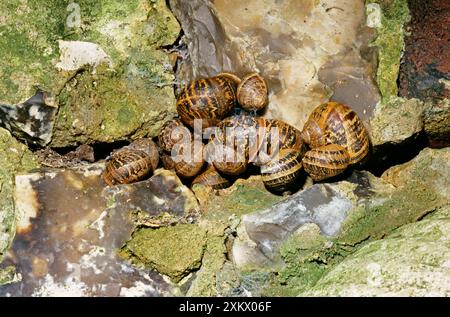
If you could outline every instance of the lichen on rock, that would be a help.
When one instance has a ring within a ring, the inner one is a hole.
[[[156,270],[160,273],[169,276],[174,282],[178,282],[190,273],[200,268],[206,244],[206,235],[207,231],[194,224],[181,224],[173,227],[164,227],[157,229],[141,229],[134,234],[132,240],[127,243],[126,247],[122,252],[142,263]]]
[[[51,147],[60,147],[76,145],[82,143],[105,142],[156,135],[163,122],[175,114],[175,99],[172,87],[173,77],[172,67],[166,54],[160,47],[174,43],[181,29],[163,0],[101,1],[83,0],[68,4],[57,0],[47,1],[45,6],[34,0],[25,2],[17,0],[0,5],[1,34],[0,49],[8,56],[0,61],[0,103],[8,105],[18,104],[33,96],[37,89],[50,94],[60,107],[56,119]]]

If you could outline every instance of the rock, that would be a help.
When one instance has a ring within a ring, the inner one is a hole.
[[[241,215],[252,212],[257,208],[266,208],[283,198],[270,193],[265,189],[260,176],[251,176],[247,179],[239,179],[229,188],[215,191],[201,185],[197,185],[192,188],[201,203],[202,215],[199,220],[199,225],[207,231],[207,240],[201,268],[195,273],[195,277],[186,293],[187,296],[235,296],[243,293],[243,289],[239,287],[239,276],[235,270],[229,267],[231,261],[227,261],[236,230],[239,224]]]
[[[306,223],[316,223],[320,228],[322,232],[325,236],[334,236],[338,234],[342,223],[346,217],[348,212],[352,207],[351,201],[343,197],[329,186],[325,184],[317,184],[308,189],[304,190],[274,205],[267,209],[242,216],[242,222],[247,236],[256,244],[257,248],[247,251],[241,247],[245,246],[245,242],[238,243],[233,246],[233,254],[236,264],[240,267],[244,267],[248,264],[257,264],[253,262],[259,257],[263,259],[275,260],[278,253],[278,249],[282,242],[286,239],[302,225]],[[248,252],[250,263],[246,261],[242,254],[244,252]],[[257,249],[261,254],[256,256]]]
[[[436,219],[432,217],[421,221],[403,226],[396,230],[386,238],[366,244],[354,254],[348,257],[321,278],[313,288],[299,294],[301,296],[426,296],[450,296],[450,235],[450,221],[448,217]],[[450,207],[446,205],[447,215]]]
[[[400,61],[404,48],[405,24],[410,20],[408,5],[407,1],[401,0],[384,1],[380,0],[367,0],[367,11],[369,24],[375,27],[378,35],[371,45],[377,48],[378,54],[377,83],[383,99],[397,96],[398,92],[397,82],[399,71]]]
[[[196,0],[194,1],[170,1],[171,8],[181,23],[185,36],[184,41],[188,49],[188,55],[178,69],[177,78],[180,84],[202,76],[210,76],[222,71],[232,71],[240,76],[248,72],[259,72],[267,80],[269,88],[269,105],[265,116],[281,119],[301,129],[309,114],[318,104],[329,100],[334,87],[336,98],[345,98],[360,116],[366,120],[377,101],[377,92],[371,80],[371,67],[365,67],[372,63],[363,61],[359,50],[367,45],[372,36],[372,32],[366,32],[363,0],[351,0],[293,1],[265,1],[251,0],[230,5],[229,1],[214,1]],[[319,71],[322,66],[331,67],[334,72],[324,75],[332,87],[326,87],[319,79]],[[340,71],[344,71],[347,84],[342,86],[336,85],[335,75]],[[364,83],[348,80],[356,73],[358,78],[364,78]],[[353,68],[345,67],[350,64],[361,66]],[[345,54],[349,57],[340,59],[336,58]]]
[[[7,129],[16,137],[27,142],[27,143],[42,146],[47,145],[51,140],[52,132],[54,123],[54,119],[58,109],[54,101],[48,94],[38,90],[34,96],[20,104],[14,105],[0,104],[0,125]]]
[[[0,288],[0,295],[25,296],[126,296],[145,296],[166,294],[170,287],[157,272],[137,268],[118,256],[118,252],[130,238],[136,227],[149,225],[157,227],[175,223],[192,221],[191,217],[198,212],[198,206],[194,196],[181,182],[173,172],[158,169],[150,179],[137,183],[106,187],[100,178],[105,166],[100,163],[69,169],[42,169],[32,173],[17,175],[14,197],[17,220],[17,233],[12,247],[1,266],[15,266],[18,274],[22,275],[22,281]]]
[[[450,146],[450,99],[446,99],[436,102],[426,102],[424,108],[425,106],[424,115],[424,130],[427,135],[430,142],[433,147],[441,147]]]
[[[0,42],[0,49],[7,55],[0,63],[0,103],[6,108],[23,103],[36,93],[37,88],[55,98],[55,104],[59,109],[55,121],[50,120],[43,126],[50,127],[54,124],[51,147],[75,146],[81,143],[110,142],[117,140],[133,139],[148,135],[155,136],[165,120],[175,115],[175,100],[172,87],[174,78],[168,55],[158,48],[174,43],[181,29],[163,0],[149,2],[144,0],[120,1],[96,1],[83,0],[68,4],[53,0],[44,7],[37,3],[15,0],[0,6],[3,36]],[[49,142],[51,134],[36,140],[41,146]],[[12,130],[15,123],[11,121]]]
[[[450,84],[448,75],[450,71],[450,54],[447,46],[450,39],[450,32],[446,24],[446,18],[450,12],[450,6],[448,2],[440,0],[420,0],[409,3],[411,14],[411,20],[407,27],[409,33],[405,40],[405,49],[402,60],[399,81],[400,95],[406,98],[417,98],[423,101],[432,100],[436,102],[450,98]]]
[[[132,240],[127,243],[126,252],[130,253],[132,257],[136,257],[136,260],[156,270],[160,273],[169,276],[174,282],[178,282],[192,271],[196,270],[200,267],[206,242],[206,231],[198,226],[191,224],[181,224],[173,227],[166,227],[158,229],[143,229],[136,232],[133,236]]]
[[[370,121],[372,146],[377,147],[387,144],[398,144],[416,135],[422,131],[424,123],[423,122],[423,103],[416,99],[412,99],[406,100],[399,97],[394,97],[386,100],[377,106],[373,117]]]
[[[15,174],[27,171],[38,167],[37,161],[33,154],[28,150],[26,146],[16,141],[9,132],[4,129],[0,128],[0,151],[3,153],[0,157],[0,262],[2,261],[5,250],[9,247],[11,241],[15,233],[14,227],[15,223],[15,217],[13,196],[14,190],[14,178]]]
[[[433,212],[449,204],[449,191],[449,148],[435,150],[426,148],[413,161],[388,169],[380,179],[367,172],[354,171],[346,180],[325,184],[316,184],[287,198],[270,208],[243,216],[242,222],[237,229],[237,236],[233,243],[232,256],[242,278],[249,270],[254,273],[261,273],[269,270],[277,272],[276,277],[270,278],[268,282],[259,286],[259,293],[268,296],[293,296],[305,292],[312,287],[327,273],[362,246],[392,234],[397,228],[418,221]],[[327,212],[325,217],[314,216],[321,210]],[[334,217],[330,210],[341,217]],[[343,208],[341,214],[336,206]]]

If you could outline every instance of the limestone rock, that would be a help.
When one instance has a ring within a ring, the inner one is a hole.
[[[165,226],[178,222],[189,222],[198,211],[198,205],[194,195],[181,182],[173,172],[158,169],[150,179],[135,183],[106,187],[101,178],[105,166],[100,163],[75,168],[59,169],[41,169],[31,173],[16,175],[14,196],[17,219],[16,229],[17,233],[12,246],[8,252],[1,267],[15,266],[18,274],[22,276],[21,281],[0,288],[0,295],[23,296],[140,296],[160,295],[169,292],[169,287],[160,275],[147,269],[138,269],[119,256],[118,252],[130,238],[137,226],[149,226],[156,227]]]
[[[428,137],[432,145],[436,147],[442,147],[450,145],[450,99],[446,99],[436,102],[426,102],[424,106],[424,130]]]
[[[423,103],[416,99],[411,99],[407,100],[398,97],[395,97],[385,100],[377,106],[373,117],[370,121],[371,133],[371,140],[374,147],[386,144],[398,144],[416,135],[422,131],[424,125],[423,120]]]
[[[156,229],[146,229],[140,230],[133,235],[133,239],[127,243],[127,251],[140,262],[145,264],[156,270],[160,273],[169,276],[174,282],[178,282],[192,271],[196,270],[200,267],[206,241],[206,231],[196,225],[183,224],[172,227],[167,227]]]
[[[174,43],[181,29],[163,0],[149,2],[145,0],[119,1],[98,1],[82,0],[68,4],[55,0],[48,1],[45,6],[33,1],[26,2],[15,0],[0,4],[1,33],[0,48],[6,55],[0,62],[0,103],[5,108],[24,103],[39,90],[48,94],[55,99],[54,105],[59,108],[55,121],[50,117],[44,126],[54,127],[51,145],[55,147],[73,146],[82,143],[105,142],[141,137],[148,135],[155,136],[165,120],[175,115],[175,100],[172,87],[173,72],[167,55],[158,48]],[[52,134],[38,140],[40,145],[48,143]],[[15,122],[9,124],[13,130]],[[2,125],[8,127],[7,122]]]
[[[450,222],[448,217],[441,219],[427,219],[414,223],[406,225],[396,230],[384,239],[369,243],[347,258],[322,277],[312,289],[301,293],[300,296],[431,296],[450,296]]]

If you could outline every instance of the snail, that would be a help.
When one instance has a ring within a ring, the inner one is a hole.
[[[238,102],[242,108],[248,111],[255,111],[263,109],[267,105],[268,101],[268,90],[267,85],[265,81],[261,76],[256,73],[252,73],[244,77],[239,85],[237,89],[237,98]]]
[[[159,156],[157,147],[151,139],[142,139],[136,141],[125,147],[113,153],[111,159],[107,164],[103,175],[103,179],[107,185],[126,184],[141,180],[150,174],[158,166]]]
[[[297,149],[288,148],[280,150],[277,157],[266,164],[261,166],[261,172],[262,180],[266,187],[267,188],[275,192],[284,192],[291,187],[298,178],[301,172],[302,164],[302,158],[304,151]]]
[[[201,171],[205,162],[203,155],[203,143],[199,142],[188,142],[190,143],[180,145],[178,148],[174,148],[172,152],[177,156],[169,158],[174,161],[174,169],[178,176],[185,178],[190,178],[198,175]]]
[[[192,185],[198,184],[202,184],[203,185],[208,186],[214,189],[222,189],[230,186],[230,182],[219,173],[213,165],[209,165],[207,169],[201,174],[199,175],[192,181]]]
[[[344,170],[349,165],[358,163],[368,154],[370,145],[368,134],[362,122],[355,112],[349,106],[334,102],[329,102],[319,106],[313,110],[304,126],[301,134],[304,141],[308,144],[311,149],[304,157],[303,162],[305,169],[316,182],[337,175]],[[336,145],[340,147],[331,147],[328,145]]]
[[[335,176],[343,172],[348,167],[350,160],[348,152],[344,147],[334,144],[329,144],[307,151],[302,161],[305,171],[310,175],[313,180],[318,181]]]
[[[170,152],[175,144],[179,142],[183,139],[184,134],[190,134],[190,132],[183,124],[180,119],[173,119],[165,122],[161,129],[161,130],[158,136],[158,143],[161,149],[167,152]]]
[[[237,97],[236,98],[237,85],[241,82],[239,78],[232,74],[222,73],[214,77],[198,79],[185,86],[183,90],[177,99],[177,111],[182,121],[187,125],[194,128],[194,119],[202,119],[202,128],[213,126],[230,114],[236,103]]]
[[[209,158],[216,169],[223,174],[235,176],[241,174],[245,172],[248,164],[243,151],[239,151],[239,148],[234,148],[229,146],[223,145],[218,145],[214,144],[213,151],[208,151]]]

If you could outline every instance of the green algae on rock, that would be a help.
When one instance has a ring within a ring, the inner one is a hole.
[[[33,155],[27,148],[27,147],[14,139],[9,132],[1,128],[0,129],[0,149],[3,153],[0,157],[0,262],[5,251],[9,246],[15,233],[15,217],[13,196],[14,190],[14,180],[15,174],[33,169],[38,167],[37,159]]]
[[[52,95],[61,105],[54,128],[54,136],[51,146],[61,147],[93,142],[107,142],[156,134],[163,122],[175,114],[175,99],[172,88],[173,72],[167,56],[160,47],[174,43],[181,29],[163,0],[99,1],[81,0],[69,5],[65,2],[56,0],[47,1],[45,7],[37,0],[24,1],[15,0],[0,4],[0,49],[7,57],[0,60],[0,104],[19,104],[33,95],[39,89]]]
[[[371,131],[371,140],[374,147],[388,143],[391,144],[395,144],[400,143],[409,138],[416,135],[422,131],[424,125],[423,120],[423,106],[422,102],[416,99],[411,99],[407,100],[399,97],[391,97],[377,106],[374,116],[370,121]]]
[[[206,230],[194,224],[181,224],[171,227],[164,227],[157,229],[141,229],[136,232],[126,246],[122,253],[131,257],[132,260],[150,267],[162,274],[169,276],[174,282],[178,282],[190,273],[200,268],[205,250],[206,242]]]
[[[367,0],[366,3],[369,9],[367,9],[370,23],[368,24],[377,28],[377,37],[372,45],[378,47],[378,58],[379,62],[377,72],[377,83],[383,98],[388,98],[393,96],[397,96],[398,91],[397,82],[400,64],[400,59],[404,49],[405,24],[409,21],[410,17],[407,0]],[[377,22],[370,20],[370,18],[378,15],[381,17],[381,21]]]
[[[420,221],[402,226],[383,239],[366,244],[355,253],[344,260],[321,278],[313,288],[299,293],[300,296],[450,296],[450,235],[450,221],[448,217],[440,218],[431,217]],[[448,216],[449,204],[446,208]]]

